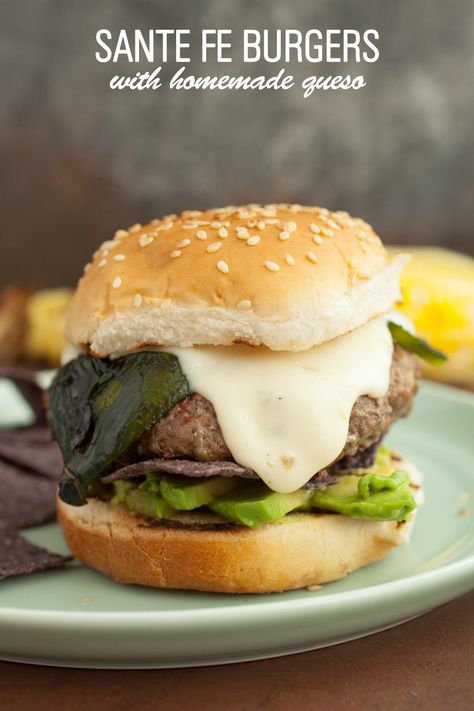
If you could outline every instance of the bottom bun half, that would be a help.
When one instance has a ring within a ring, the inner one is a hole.
[[[98,499],[90,499],[84,507],[73,507],[58,500],[58,516],[71,552],[86,565],[122,583],[146,585],[151,587],[230,593],[269,593],[317,585],[338,579],[357,569],[384,557],[392,548],[408,542],[414,522],[414,515],[408,522],[359,520],[337,514],[301,513],[290,514],[277,523],[254,529],[219,523],[215,516],[186,514],[172,521],[158,521],[151,524],[145,519]],[[404,462],[403,470],[409,469],[412,482],[420,486],[420,474]]]

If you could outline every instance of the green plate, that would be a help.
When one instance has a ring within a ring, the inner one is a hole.
[[[66,666],[110,668],[149,668],[203,665],[265,658],[318,648],[366,635],[403,622],[474,588],[474,524],[470,503],[474,498],[474,396],[438,385],[424,384],[411,417],[395,425],[388,442],[413,461],[425,474],[426,503],[419,513],[411,543],[392,552],[386,559],[312,593],[306,590],[265,596],[245,595],[241,596],[153,590],[148,588],[122,586],[76,563],[67,570],[40,573],[0,583],[0,657],[10,660]],[[66,551],[58,526],[52,524],[27,531],[28,539],[60,552]]]

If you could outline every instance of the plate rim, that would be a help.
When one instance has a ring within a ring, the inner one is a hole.
[[[420,592],[419,587],[423,588],[435,580],[440,584],[451,579],[453,575],[462,579],[470,572],[474,573],[474,553],[467,557],[432,570],[413,575],[406,578],[333,594],[318,598],[316,591],[306,599],[272,600],[265,596],[263,600],[250,603],[245,606],[245,612],[258,615],[260,620],[263,612],[271,610],[272,615],[276,612],[284,613],[289,608],[296,608],[300,611],[310,611],[314,609],[326,610],[355,598],[358,604],[364,604],[387,593],[409,595],[414,591]],[[188,618],[198,615],[201,622],[208,614],[214,619],[218,617],[228,617],[229,613],[243,610],[242,605],[238,604],[238,597],[231,595],[237,602],[225,607],[213,607],[173,610],[116,611],[112,612],[98,611],[39,610],[30,608],[18,608],[0,607],[0,623],[8,616],[8,623],[28,621],[36,617],[42,620],[64,622],[65,619],[78,622],[97,621],[98,617],[110,623],[144,621],[148,622],[167,620],[183,620],[183,624],[189,624]],[[471,586],[474,588],[474,577]]]

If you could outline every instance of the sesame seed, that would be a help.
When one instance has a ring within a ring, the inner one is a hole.
[[[152,243],[154,241],[154,237],[150,235],[144,234],[143,234],[139,236],[138,241],[140,247],[145,247]]]
[[[254,220],[249,220],[247,223],[247,227],[251,228],[255,228],[257,226],[257,222]]]
[[[297,230],[297,224],[293,221],[289,221],[286,225],[286,229],[291,233]]]
[[[253,246],[257,245],[260,241],[261,238],[258,234],[247,239],[247,243],[249,246]]]
[[[163,220],[167,221],[176,219],[177,215],[173,213],[171,214],[165,215],[163,218]]]
[[[139,223],[136,223],[130,227],[128,231],[133,233],[139,231],[142,227],[143,226]]]
[[[136,293],[134,297],[134,305],[137,309],[138,308],[142,305],[143,301],[143,298],[141,294],[140,293]]]
[[[267,260],[267,261],[264,262],[264,265],[269,271],[274,272],[280,271],[279,270],[280,268],[278,264],[272,261]]]
[[[99,269],[100,268],[103,268],[106,264],[106,259],[101,259],[98,264]]]
[[[219,250],[222,246],[222,242],[215,242],[213,243],[212,243],[208,246],[206,251],[209,253],[213,253]]]
[[[106,250],[103,250],[102,255],[103,256],[105,257],[106,256],[109,254],[109,250],[108,249],[104,249]]]
[[[87,263],[84,267],[83,271],[85,272],[83,273],[87,273],[89,270],[91,266],[91,263]]]
[[[229,267],[227,263],[225,261],[221,260],[217,262],[217,269],[221,272],[225,274],[229,273]]]
[[[118,289],[122,285],[122,281],[121,277],[117,277],[113,280],[112,285],[112,286],[114,289]]]
[[[291,234],[287,231],[281,231],[279,235],[280,240],[284,240],[282,241],[289,239],[290,235]]]
[[[162,230],[168,230],[173,226],[173,222],[169,221],[170,222],[167,222],[159,228]]]
[[[221,222],[217,221],[213,221],[212,223],[211,221],[211,227],[215,229],[219,229],[222,225]]]
[[[259,221],[257,224],[257,229],[262,230],[264,230],[266,225],[265,221]]]
[[[357,233],[357,237],[361,238],[365,238],[367,236],[366,233],[367,232],[361,231]]]
[[[326,228],[322,228],[321,231],[322,234],[327,237],[332,237],[334,233],[333,232],[331,229]]]
[[[251,301],[247,299],[243,299],[237,304],[237,308],[241,310],[246,310],[250,308],[252,304],[252,302]]]
[[[322,237],[318,235],[314,235],[313,238],[313,242],[318,245],[320,245],[324,243],[324,241]]]
[[[361,250],[367,253],[369,248],[367,244],[367,243],[364,242],[360,244]]]
[[[310,226],[310,230],[315,234],[319,234],[321,230],[320,231],[320,227],[316,224],[311,224]]]
[[[341,228],[340,227],[334,220],[330,219],[327,223],[329,227],[337,230]]]
[[[295,260],[291,254],[287,253],[286,255],[285,253],[285,260],[288,265],[291,266],[295,265]]]
[[[271,225],[277,224],[279,222],[278,219],[267,219],[265,220],[266,224]]]
[[[236,228],[237,233],[237,237],[240,239],[247,240],[250,236],[246,227],[240,226]]]
[[[218,232],[219,237],[223,238],[227,238],[228,236],[228,232],[226,228],[225,227],[221,227]]]
[[[207,232],[204,230],[198,230],[196,234],[196,237],[201,240],[206,240],[207,238]]]
[[[115,239],[119,239],[124,238],[128,236],[128,232],[126,230],[120,229],[116,231],[114,237]]]
[[[317,263],[318,259],[316,255],[312,252],[311,251],[306,253],[306,256],[309,261],[313,263]]]
[[[326,208],[319,208],[319,211],[321,215],[326,216],[329,214],[329,210]]]
[[[123,254],[117,254],[113,256],[113,260],[118,262],[126,260],[125,259],[125,255]]]
[[[102,249],[112,249],[117,247],[118,243],[118,242],[110,240],[106,240],[101,246]]]
[[[171,252],[171,257],[174,258],[178,258],[183,253],[178,249]]]
[[[193,222],[191,223],[186,223],[182,225],[183,229],[195,229],[199,226],[198,222]]]
[[[347,222],[348,227],[353,228],[356,226],[356,222],[355,220],[351,218],[352,219],[348,219]]]
[[[188,246],[191,242],[191,240],[186,238],[177,244],[178,249],[179,248],[183,248]]]

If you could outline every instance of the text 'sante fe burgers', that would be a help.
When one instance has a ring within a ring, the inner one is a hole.
[[[50,419],[66,463],[59,490],[59,515],[70,549],[84,563],[120,581],[162,587],[228,592],[271,592],[332,581],[379,558],[408,540],[421,494],[421,479],[415,468],[380,443],[393,422],[409,413],[420,375],[413,351],[434,361],[443,357],[389,316],[399,296],[399,276],[407,256],[389,256],[369,225],[344,213],[294,205],[250,205],[174,215],[122,231],[99,248],[78,285],[68,319],[69,357],[54,379],[49,396]]]

